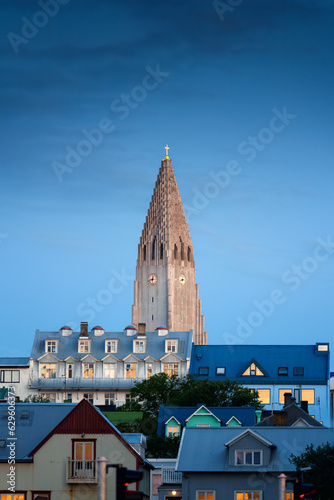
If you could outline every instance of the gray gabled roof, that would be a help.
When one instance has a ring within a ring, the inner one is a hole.
[[[261,427],[252,428],[253,432],[274,445],[269,465],[264,467],[246,467],[230,466],[228,459],[228,448],[226,444],[234,440],[245,432],[245,428],[227,427],[210,427],[206,428],[184,428],[182,436],[177,461],[176,470],[183,472],[238,472],[242,471],[247,472],[253,471],[266,472],[290,472],[296,470],[289,460],[292,454],[299,455],[304,451],[307,445],[312,443],[316,446],[327,443],[334,444],[334,430],[322,427]]]
[[[146,332],[146,353],[133,353],[133,340],[137,339],[137,334],[129,336],[124,332],[105,332],[101,335],[95,337],[93,332],[89,332],[89,337],[79,340],[90,340],[90,355],[96,359],[101,360],[109,354],[105,352],[105,340],[118,340],[118,346],[117,353],[110,354],[118,360],[122,360],[132,353],[138,360],[143,360],[149,356],[151,356],[156,359],[160,359],[166,355],[165,348],[165,339],[179,339],[179,352],[174,353],[183,360],[190,360],[192,343],[192,331],[186,332],[168,332],[166,335],[160,336],[157,331],[152,332]],[[67,357],[72,356],[77,360],[82,360],[88,353],[78,353],[78,343],[80,332],[74,332],[70,335],[64,336],[59,332],[44,332],[36,330],[35,336],[31,353],[31,359],[37,359],[46,354],[45,351],[45,340],[58,340],[58,353],[49,353],[61,360],[65,360]]]

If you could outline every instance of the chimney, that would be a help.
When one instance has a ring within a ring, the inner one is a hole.
[[[287,426],[287,413],[283,410],[281,411],[274,412],[274,426]]]
[[[88,322],[81,322],[80,338],[81,337],[88,337]]]
[[[301,405],[300,403],[301,409],[303,409],[307,414],[308,412],[308,401],[301,401]]]
[[[290,393],[284,393],[284,407],[285,407],[291,404],[292,394]]]
[[[138,326],[138,337],[146,337],[146,323],[139,323]]]

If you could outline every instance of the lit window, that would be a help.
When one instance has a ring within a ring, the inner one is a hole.
[[[56,353],[57,353],[57,341],[52,341],[48,340],[46,341],[45,342],[45,352]]]
[[[108,353],[116,353],[117,351],[117,340],[106,340],[105,343],[105,352]]]
[[[88,353],[89,351],[89,341],[87,340],[79,340],[78,343],[78,352],[81,353]]]
[[[293,370],[293,375],[296,376],[303,376],[304,374],[304,367],[294,367]]]
[[[168,426],[167,429],[167,437],[178,437],[179,435],[179,430],[178,426]]]
[[[262,492],[260,491],[236,491],[235,494],[235,499],[238,500],[261,500],[262,498]]]
[[[300,389],[294,389],[294,398],[296,399],[296,403],[298,403],[299,405],[300,401]]]
[[[83,378],[94,378],[94,363],[83,363]]]
[[[179,365],[176,363],[171,363],[167,364],[163,364],[163,372],[170,376],[170,377],[174,375],[178,376],[179,370]]]
[[[319,352],[320,351],[325,352],[329,350],[329,345],[327,344],[317,344],[317,348]]]
[[[133,351],[136,353],[145,353],[145,340],[134,340],[133,345]]]
[[[67,395],[67,401],[72,402],[72,395],[73,394],[69,393]]]
[[[235,465],[240,465],[253,466],[262,465],[262,450],[255,451],[255,450],[251,451],[247,450],[236,450],[235,453]]]
[[[279,367],[278,370],[278,375],[285,376],[289,375],[288,374],[288,367]]]
[[[151,363],[146,363],[146,378],[150,378],[152,376],[153,372],[153,364]]]
[[[226,373],[226,367],[216,367],[216,375],[225,375]]]
[[[209,375],[209,368],[207,367],[199,367],[198,374],[201,375]]]
[[[196,500],[215,500],[215,491],[213,490],[208,491],[202,490],[196,492]]]
[[[112,393],[105,393],[105,405],[110,405],[114,403],[115,399],[115,394],[114,392]]]
[[[279,404],[283,404],[285,403],[284,396],[285,393],[288,393],[292,395],[292,389],[279,389]]]
[[[260,401],[263,404],[270,404],[271,400],[271,390],[269,389],[257,389],[259,402]]]
[[[56,394],[54,393],[42,393],[40,394],[42,402],[48,402],[55,403],[56,401]]]
[[[134,363],[127,363],[129,364],[125,364],[125,378],[127,379],[131,379],[136,378],[136,364]]]
[[[250,365],[245,371],[242,375],[243,376],[264,376],[264,375],[260,369],[259,369],[255,363],[251,363]]]
[[[96,477],[96,462],[95,464],[96,442],[92,441],[80,440],[81,441],[72,440],[72,465],[70,468],[70,475],[83,481]]]
[[[40,366],[40,377],[43,378],[56,378],[56,363],[45,363]]]
[[[1,370],[0,375],[0,381],[3,382],[9,382],[16,383],[20,382],[20,374],[19,370]]]
[[[167,353],[171,352],[176,353],[178,352],[178,340],[166,340],[165,343],[165,352]]]
[[[24,493],[21,494],[17,493],[9,494],[11,493],[7,493],[5,494],[0,494],[0,500],[25,500],[26,496],[26,494]]]
[[[104,363],[104,378],[115,378],[115,363]]]
[[[292,492],[286,492],[285,496],[285,500],[294,500],[294,493]]]
[[[309,405],[310,403],[311,405],[315,404],[315,390],[313,389],[302,389],[301,392],[301,401],[307,401]]]

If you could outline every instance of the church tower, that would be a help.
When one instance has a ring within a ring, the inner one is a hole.
[[[175,176],[171,161],[168,155],[168,146],[166,146],[166,154],[161,164],[148,212],[138,247],[138,257],[136,271],[136,280],[134,286],[134,304],[132,308],[132,322],[138,328],[139,323],[146,323],[146,331],[153,331],[159,326],[165,326],[170,331],[186,331],[193,330],[195,344],[207,345],[207,335],[204,329],[204,317],[201,312],[201,305],[195,273],[194,250]]]

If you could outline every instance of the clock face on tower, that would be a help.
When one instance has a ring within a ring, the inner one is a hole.
[[[186,281],[186,278],[184,274],[181,274],[179,277],[179,281],[181,285],[185,285]]]
[[[153,273],[148,276],[148,282],[149,284],[154,285],[157,283],[157,275]]]

